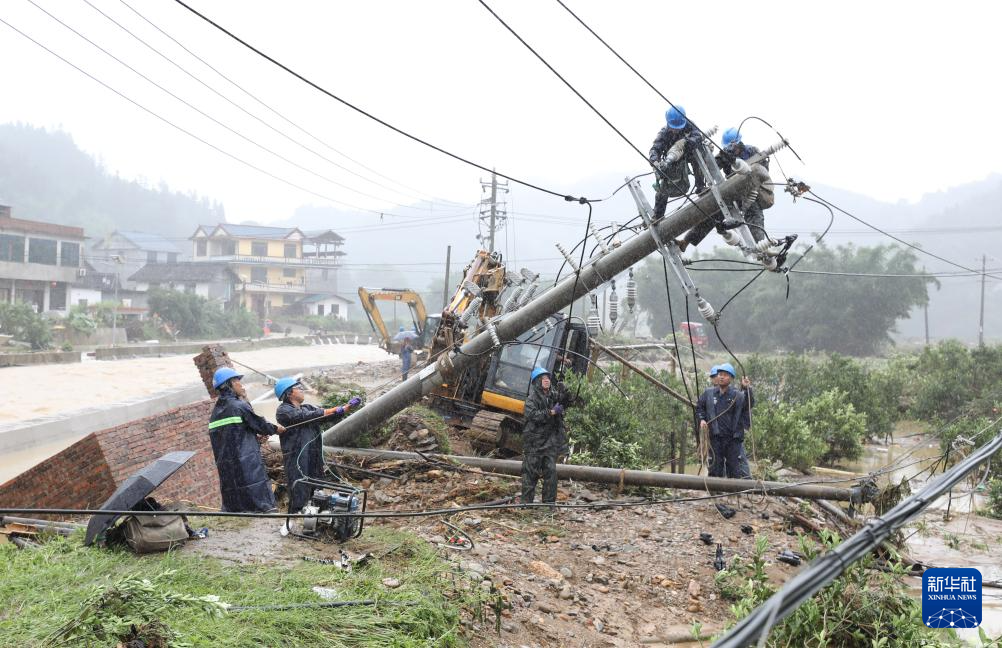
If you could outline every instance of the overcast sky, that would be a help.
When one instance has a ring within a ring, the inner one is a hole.
[[[792,141],[807,165],[784,153],[779,158],[786,173],[889,201],[907,200],[1002,171],[1002,130],[998,122],[997,38],[1002,2],[691,3],[566,0],[566,4],[703,127],[732,125],[751,114],[767,119]],[[196,192],[224,202],[229,220],[278,221],[304,203],[345,205],[409,215],[461,213],[479,199],[482,173],[405,139],[351,111],[252,54],[171,1],[125,0],[152,22],[310,134],[304,134],[217,76],[118,0],[88,0],[203,81],[314,152],[290,142],[215,95],[103,17],[82,0],[33,0],[141,72],[247,138],[243,139],[173,99],[73,34],[26,0],[4,0],[0,17],[129,97],[225,151],[304,189],[298,189],[251,169],[151,116],[0,24],[0,119],[63,129],[120,175]],[[477,0],[332,2],[254,2],[246,0],[191,0],[195,7],[320,85],[401,128],[470,159],[562,192],[572,192],[598,175],[641,173],[645,162],[488,13]],[[492,7],[646,154],[668,107],[553,0],[489,1]],[[748,122],[744,140],[766,146],[778,138],[760,123]],[[408,209],[418,198],[435,198],[435,205]],[[333,165],[331,160],[375,181],[367,182]],[[382,175],[377,176],[342,157],[348,156]]]

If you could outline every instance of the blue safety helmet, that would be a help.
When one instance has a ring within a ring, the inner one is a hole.
[[[741,135],[738,129],[731,127],[724,131],[722,138],[722,146],[726,148],[736,143],[741,143],[742,141]]]
[[[405,328],[402,324],[399,328],[399,332],[404,332],[405,330]]]
[[[539,377],[544,375],[548,375],[551,373],[543,367],[536,366],[531,373],[530,382],[534,382]]]
[[[725,363],[717,366],[718,372],[725,372],[731,375],[732,378],[736,377],[735,370],[733,366],[729,363]]]
[[[715,366],[712,366],[709,372],[709,377],[712,377],[711,378],[716,376],[719,370],[719,366],[717,365],[713,365]]]
[[[685,109],[681,106],[672,106],[665,114],[668,127],[676,130],[684,128],[687,124],[686,114]]]
[[[222,386],[230,380],[234,378],[241,379],[243,376],[233,369],[229,367],[221,367],[214,372],[213,379],[213,388],[218,390]]]
[[[285,377],[287,378],[282,378],[277,381],[274,388],[274,393],[277,399],[281,401],[285,395],[287,391],[291,390],[294,386],[300,384],[298,380],[292,377]]]

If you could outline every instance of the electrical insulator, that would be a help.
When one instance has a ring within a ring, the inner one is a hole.
[[[610,322],[614,325],[618,318],[618,303],[619,299],[615,287],[615,281],[611,281],[611,290],[608,298],[609,316]]]
[[[506,299],[502,307],[502,313],[508,313],[512,311],[517,307],[520,298],[524,290],[524,285],[519,285],[512,291]]]
[[[528,303],[534,296],[539,287],[539,283],[534,283],[528,287],[528,288],[523,294],[518,304],[520,308],[521,307]]]
[[[483,301],[481,297],[475,297],[469,304],[460,318],[460,321],[467,327],[473,319],[478,317],[480,307]]]
[[[701,297],[697,295],[697,309],[707,322],[715,323],[718,317],[714,309],[711,304]]]
[[[598,298],[596,294],[593,293],[589,295],[590,301],[590,310],[586,322],[587,329],[590,336],[596,336],[600,333],[601,325],[601,321],[598,314]]]
[[[629,312],[633,313],[636,305],[637,291],[637,284],[634,277],[634,272],[632,268],[629,269],[629,277],[627,283],[627,294],[626,301]]]

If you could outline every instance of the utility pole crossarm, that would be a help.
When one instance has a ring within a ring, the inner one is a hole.
[[[568,276],[517,310],[501,317],[458,349],[440,356],[436,361],[325,432],[323,438],[325,445],[346,446],[365,431],[383,422],[439,385],[450,382],[481,355],[489,352],[496,344],[495,339],[502,343],[515,340],[522,334],[656,251],[658,246],[653,235],[645,232],[625,242],[619,247],[598,257],[574,274]],[[653,224],[657,236],[663,240],[677,237],[706,218],[713,218],[718,211],[715,197],[705,193],[678,210]],[[749,178],[742,174],[735,174],[720,184],[720,190],[724,198],[730,200],[744,192]]]

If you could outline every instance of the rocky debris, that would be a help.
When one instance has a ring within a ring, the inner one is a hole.
[[[385,578],[381,581],[383,586],[389,589],[393,589],[398,588],[401,584],[400,580],[395,578]]]

